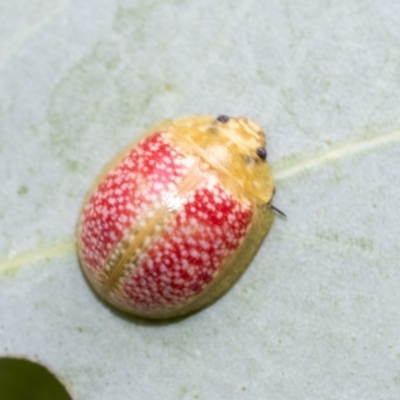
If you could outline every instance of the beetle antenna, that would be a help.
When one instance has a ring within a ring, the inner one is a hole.
[[[269,207],[273,210],[280,214],[281,215],[285,217],[287,217],[287,215],[279,209],[272,204],[269,204]]]

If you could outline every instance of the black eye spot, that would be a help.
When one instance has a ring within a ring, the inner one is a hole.
[[[266,149],[264,147],[260,147],[258,148],[257,148],[256,152],[259,157],[264,160],[266,159],[267,155]]]
[[[217,117],[217,120],[222,123],[225,123],[229,121],[229,117],[225,115],[221,115]]]

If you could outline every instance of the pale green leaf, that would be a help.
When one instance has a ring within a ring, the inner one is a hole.
[[[80,0],[0,0],[0,357],[24,357],[47,366],[64,383],[74,399],[172,399],[400,399],[400,247],[400,4],[393,1],[234,1]],[[226,296],[204,311],[175,323],[148,323],[126,317],[99,301],[82,277],[75,250],[74,233],[82,200],[96,174],[112,156],[149,126],[163,119],[192,114],[249,116],[268,131],[268,158],[273,167],[277,190],[273,203],[288,215],[287,220],[277,217],[270,233],[247,272]]]

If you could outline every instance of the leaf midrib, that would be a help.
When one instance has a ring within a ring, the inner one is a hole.
[[[338,144],[331,145],[330,149],[322,152],[318,151],[305,156],[300,159],[294,155],[292,158],[295,160],[292,164],[286,162],[284,166],[280,167],[278,162],[272,168],[274,172],[274,178],[275,182],[282,182],[290,179],[300,174],[306,170],[317,168],[346,157],[364,152],[370,151],[377,148],[400,140],[400,131],[396,131],[375,136],[364,137],[357,140],[352,140]],[[59,244],[19,254],[13,257],[4,259],[0,261],[0,277],[15,271],[27,264],[31,264],[44,259],[51,259],[71,253],[76,250],[76,241],[73,239]]]

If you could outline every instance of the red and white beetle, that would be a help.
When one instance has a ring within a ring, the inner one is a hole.
[[[90,190],[83,205],[77,233],[79,256],[84,273],[98,294],[107,301],[123,311],[146,318],[161,319],[180,316],[204,307],[225,293],[240,276],[255,254],[273,221],[273,212],[270,203],[274,189],[270,168],[266,162],[265,135],[257,124],[246,118],[231,118],[223,115],[217,118],[202,116],[188,117],[160,123],[152,128],[118,155],[107,165]]]

